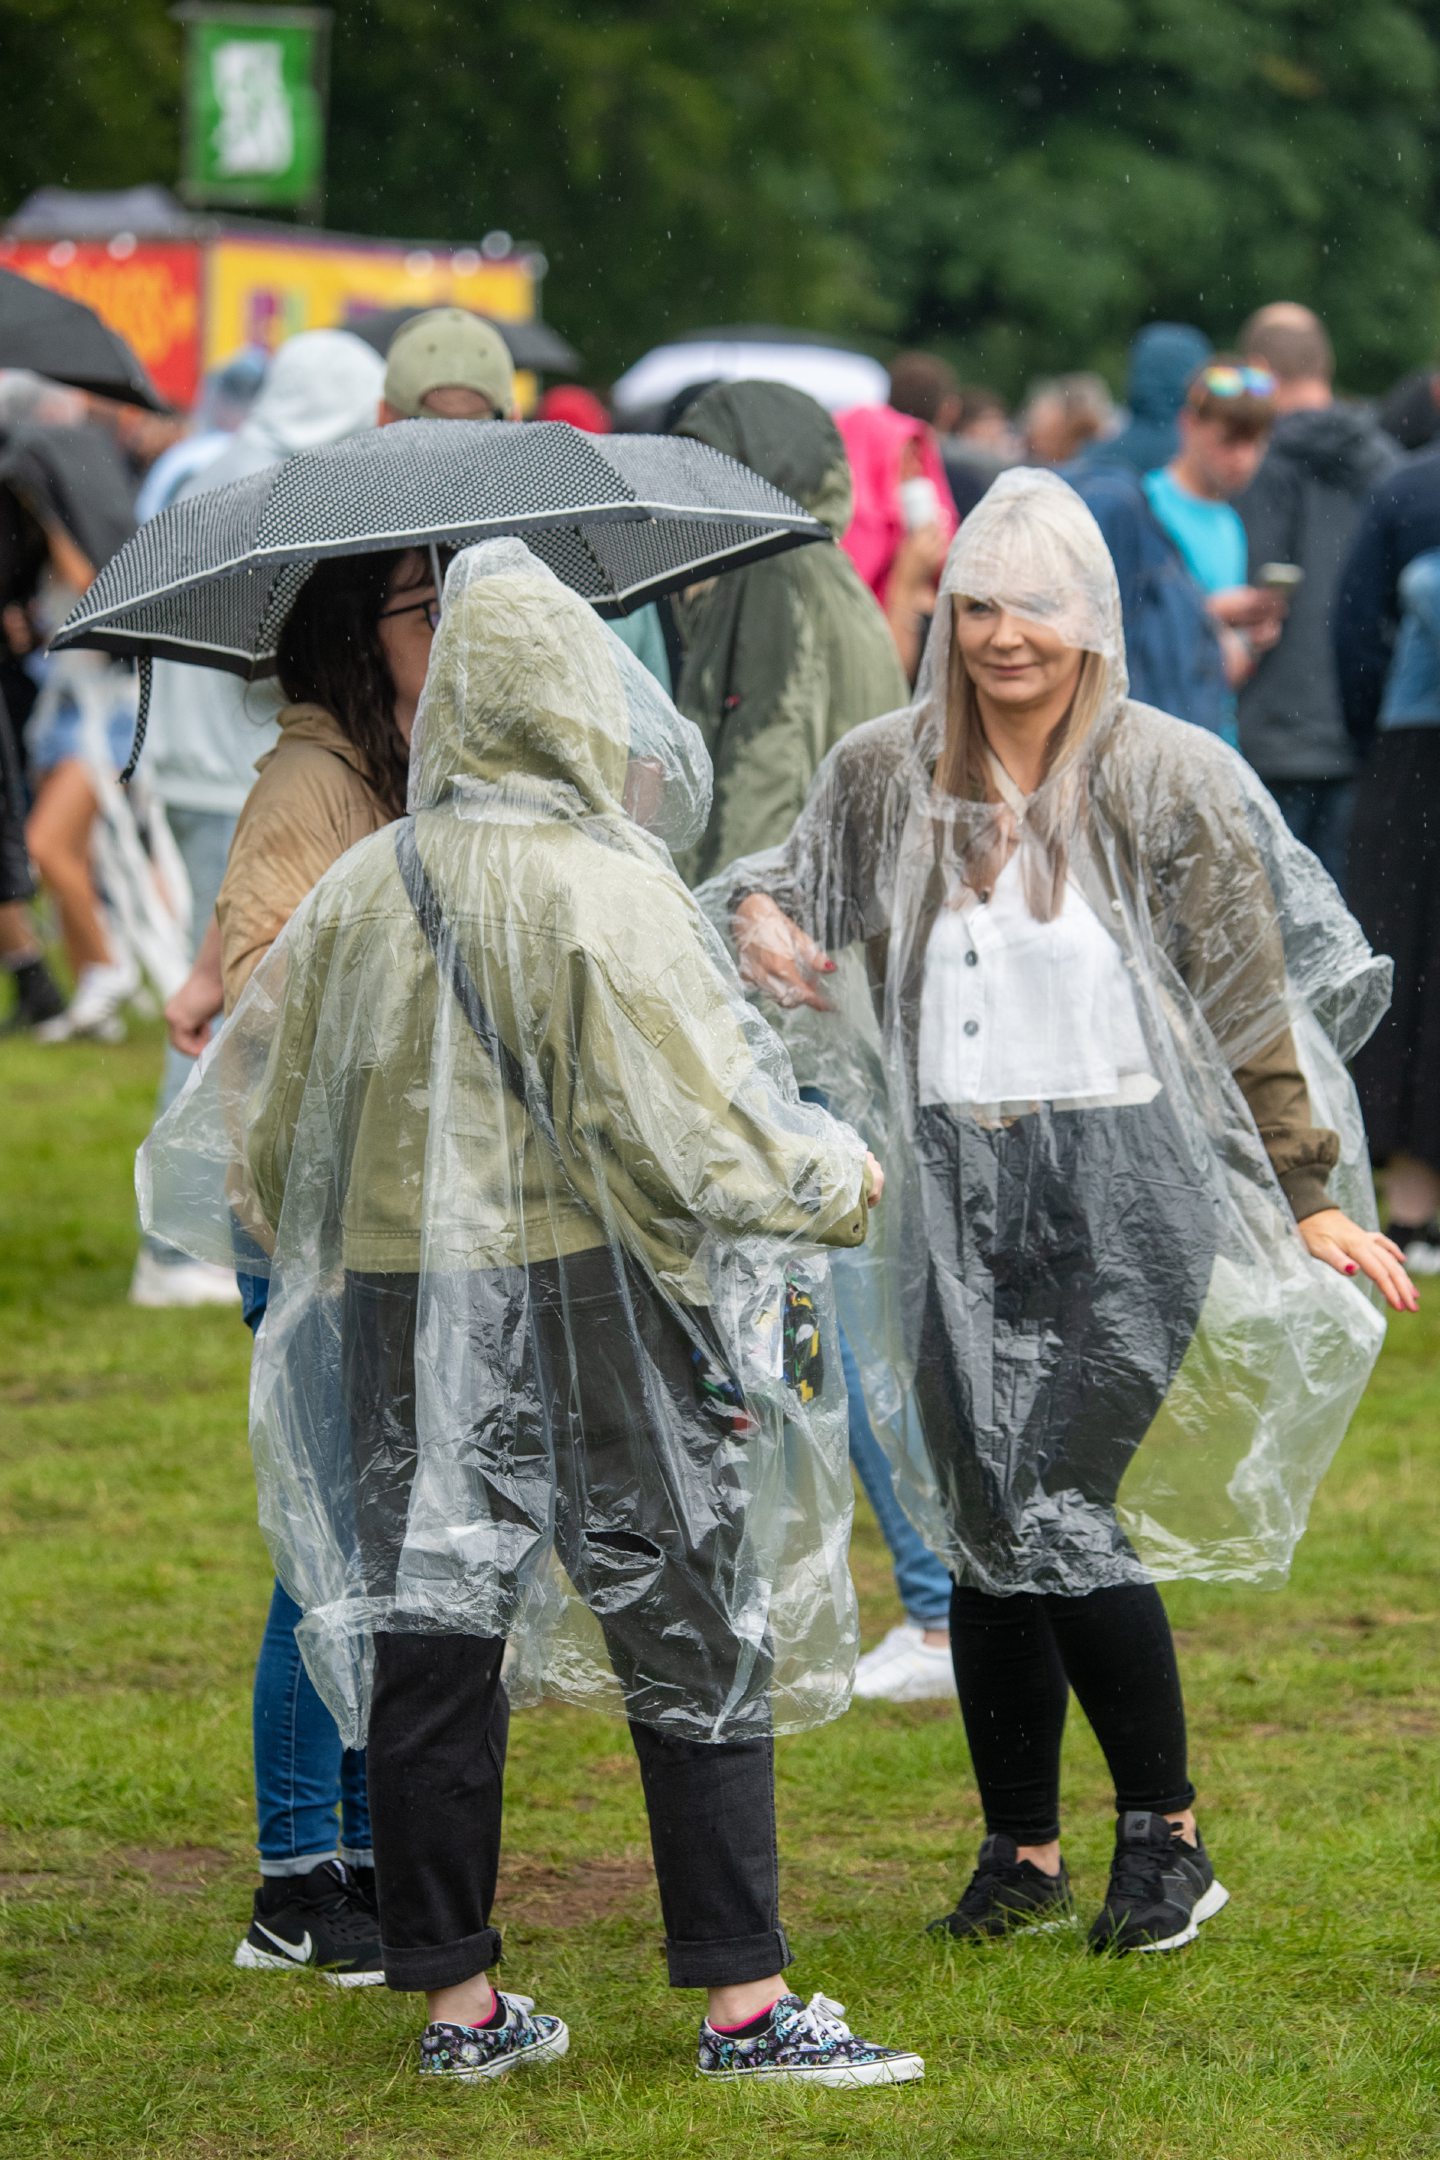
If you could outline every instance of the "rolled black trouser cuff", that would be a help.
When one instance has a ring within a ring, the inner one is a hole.
[[[669,1982],[672,1987],[691,1988],[730,1986],[768,1978],[788,1966],[792,1956],[783,1927],[765,1933],[728,1939],[694,1942],[666,1940],[666,1952]]]
[[[457,1985],[489,1970],[502,1955],[501,1935],[492,1927],[487,1927],[470,1936],[438,1946],[395,1948],[381,1944],[386,1987],[405,1992],[428,1991]]]
[[[1178,1813],[1193,1807],[1197,1794],[1195,1785],[1187,1780],[1186,1784],[1168,1796],[1152,1797],[1116,1796],[1116,1814],[1141,1811],[1162,1814]]]
[[[1036,1824],[1002,1816],[993,1816],[987,1812],[985,1822],[987,1835],[1008,1835],[1018,1846],[1039,1846],[1058,1841],[1061,1835],[1061,1827],[1058,1818]]]

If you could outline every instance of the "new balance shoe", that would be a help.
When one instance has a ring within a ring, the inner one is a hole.
[[[343,1861],[327,1858],[304,1876],[266,1877],[256,1892],[250,1927],[234,1954],[234,1965],[249,1970],[319,1969],[334,1986],[351,1987],[381,1985],[384,1979],[378,1920],[372,1896],[368,1898]]]
[[[1179,1827],[1160,1814],[1137,1810],[1124,1812],[1117,1828],[1116,1848],[1105,1902],[1089,1932],[1089,1945],[1095,1952],[1164,1952],[1178,1949],[1195,1938],[1200,1925],[1222,1909],[1230,1895],[1216,1879],[1212,1865],[1197,1831],[1197,1844],[1192,1847],[1183,1838]]]
[[[1069,1877],[1062,1861],[1058,1874],[1052,1877],[1028,1860],[1019,1860],[1016,1841],[1004,1833],[987,1836],[981,1844],[977,1868],[953,1911],[929,1924],[928,1934],[948,1934],[958,1940],[994,1939],[1018,1933],[1046,1932],[1075,1922]]]
[[[700,2029],[698,2068],[700,2075],[720,2081],[795,2081],[835,2088],[897,2084],[924,2078],[924,2060],[919,2054],[880,2046],[854,2036],[844,2021],[844,2006],[817,1993],[806,2005],[793,1993],[779,1998],[758,2031],[747,2027],[742,2034],[717,2031],[705,2020]]]
[[[426,2026],[420,2042],[420,2074],[447,2077],[464,2081],[476,2081],[498,2077],[516,2068],[555,2060],[565,2055],[569,2045],[568,2027],[556,2016],[536,2012],[531,1998],[496,1992],[503,2015],[495,2025],[459,2025],[437,2021]]]
[[[937,1646],[925,1643],[925,1630],[909,1621],[893,1627],[878,1646],[857,1660],[853,1693],[856,1698],[900,1702],[955,1699],[956,1688],[949,1645]]]

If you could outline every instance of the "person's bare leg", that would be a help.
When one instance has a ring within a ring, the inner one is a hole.
[[[484,2023],[494,2011],[496,2000],[495,1992],[487,1975],[482,1972],[465,1981],[443,1988],[427,1992],[427,2017],[431,2023],[447,2023],[465,2026]]]
[[[0,905],[0,959],[13,964],[41,956],[41,949],[25,902],[15,901]]]
[[[776,1974],[767,1979],[708,1989],[707,2017],[713,2028],[727,2028],[748,2023],[762,2014],[787,1991],[787,1984],[782,1975]]]
[[[1440,1214],[1440,1173],[1420,1159],[1404,1154],[1391,1156],[1384,1178],[1388,1214],[1391,1221],[1406,1226],[1417,1226],[1427,1223]]]
[[[1061,1849],[1059,1839],[1036,1845],[1017,1845],[1016,1854],[1019,1861],[1028,1861],[1046,1874],[1053,1877],[1059,1874]]]
[[[112,959],[90,868],[90,845],[98,806],[89,772],[81,759],[66,759],[43,779],[26,828],[27,847],[43,882],[55,900],[67,956],[77,976],[84,966],[109,964]]]

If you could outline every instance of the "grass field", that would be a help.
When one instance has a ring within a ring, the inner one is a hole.
[[[666,1992],[636,1776],[622,1727],[552,1709],[516,1718],[501,1902],[509,1979],[572,2024],[569,2060],[497,2089],[421,2086],[413,2071],[419,1999],[231,1969],[251,1889],[247,1686],[269,1586],[243,1435],[246,1340],[235,1313],[137,1313],[123,1301],[134,1248],[128,1164],[147,1123],[159,1047],[153,1031],[117,1050],[0,1045],[0,1531],[3,1542],[0,1907],[3,2152],[178,2160],[438,2160],[498,2156],[968,2156],[981,2160],[1276,2160],[1440,2154],[1440,1462],[1440,1285],[1418,1322],[1398,1323],[1285,1593],[1184,1589],[1171,1599],[1186,1664],[1203,1824],[1234,1902],[1191,1950],[1166,1960],[1089,1961],[1077,1941],[1047,1938],[966,1954],[937,1950],[921,1932],[969,1868],[979,1824],[957,1717],[945,1706],[859,1706],[836,1725],[780,1747],[782,1857],[797,1987],[839,1996],[859,2028],[924,2049],[924,2085],[857,2095],[704,2089],[691,2075],[698,1998]],[[1067,1765],[1068,1853],[1084,1906],[1099,1900],[1112,1829],[1102,1765],[1076,1720]],[[883,1550],[867,1524],[855,1546],[869,1641],[892,1618]]]

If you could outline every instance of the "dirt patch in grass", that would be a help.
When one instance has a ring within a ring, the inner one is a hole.
[[[123,1870],[141,1872],[153,1890],[166,1894],[195,1895],[217,1877],[233,1872],[236,1864],[234,1855],[219,1849],[200,1846],[183,1846],[176,1848],[155,1848],[133,1847],[122,1849],[116,1857]]]
[[[513,1923],[560,1928],[579,1928],[645,1907],[654,1915],[658,1910],[653,1870],[649,1859],[597,1857],[578,1868],[565,1868],[523,1857],[503,1863],[496,1900],[497,1909]]]

